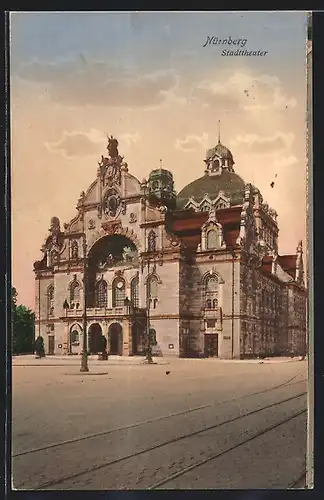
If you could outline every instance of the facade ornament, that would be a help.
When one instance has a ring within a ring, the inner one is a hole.
[[[121,211],[122,215],[126,215],[127,209],[127,205],[125,201],[123,200],[122,200],[120,205],[121,207]]]
[[[304,277],[303,256],[303,252],[302,241],[300,240],[297,247],[296,254],[296,268],[295,281],[299,284],[304,285]]]
[[[106,234],[111,235],[116,233],[119,228],[121,228],[121,222],[119,221],[110,221],[112,222],[103,223],[102,226]]]
[[[223,236],[223,229],[222,225],[218,221],[216,215],[216,207],[211,206],[209,210],[209,215],[207,221],[203,225],[201,229],[201,236],[200,251],[213,250],[218,250],[226,248],[226,245]]]
[[[277,273],[277,267],[278,255],[276,251],[277,250],[272,250],[271,254],[272,258],[272,274],[276,275]]]
[[[121,204],[121,198],[119,194],[113,189],[109,189],[111,190],[108,190],[104,198],[103,204],[103,208],[104,214],[108,217],[115,217]]]
[[[137,222],[137,218],[135,213],[131,213],[129,218],[129,222],[132,223],[133,223]]]
[[[94,219],[90,219],[88,223],[88,229],[93,230],[91,229],[95,229],[96,225],[96,223]]]

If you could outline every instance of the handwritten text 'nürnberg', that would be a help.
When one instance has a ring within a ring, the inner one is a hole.
[[[246,46],[248,40],[245,38],[232,38],[231,36],[224,38],[220,38],[213,36],[208,36],[203,47],[205,47],[208,45],[222,45],[233,46],[233,49],[236,48],[236,50],[223,49],[221,53],[222,56],[264,56],[268,54],[268,51],[256,50],[247,50],[243,48]]]

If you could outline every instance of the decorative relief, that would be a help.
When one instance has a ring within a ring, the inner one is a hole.
[[[102,223],[102,227],[106,233],[107,234],[112,235],[110,234],[114,234],[119,230],[117,229],[121,229],[121,222],[119,221],[112,221],[110,222]]]
[[[93,230],[91,229],[95,229],[96,225],[96,223],[94,219],[90,219],[88,223],[88,229]]]
[[[132,223],[133,223],[137,222],[137,218],[135,213],[131,213],[129,218],[129,222]]]

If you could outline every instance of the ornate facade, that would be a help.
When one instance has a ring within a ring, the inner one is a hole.
[[[300,242],[295,255],[279,255],[277,213],[265,203],[259,190],[251,184],[247,184],[235,173],[232,153],[220,142],[206,154],[204,175],[185,187],[179,194],[175,193],[172,173],[162,168],[151,171],[148,179],[141,182],[130,173],[126,162],[119,153],[117,140],[110,136],[108,143],[108,155],[99,162],[96,178],[86,192],[82,192],[77,204],[77,215],[62,228],[57,217],[52,218],[48,236],[42,248],[43,258],[34,264],[36,280],[36,335],[43,335],[47,354],[81,354],[83,343],[83,320],[87,324],[88,352],[98,353],[102,335],[106,336],[108,353],[118,355],[143,354],[147,325],[155,330],[157,343],[152,354],[184,356],[217,356],[221,358],[238,358],[284,354],[306,354],[306,290],[304,285],[303,250]],[[82,318],[86,306],[86,319]]]

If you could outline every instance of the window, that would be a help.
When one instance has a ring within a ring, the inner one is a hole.
[[[73,241],[71,247],[71,255],[72,259],[78,259],[79,255],[79,248],[78,243],[77,241]]]
[[[120,307],[124,306],[125,294],[125,283],[122,279],[118,279],[113,282],[112,299],[112,303],[113,307]]]
[[[218,248],[218,233],[214,230],[210,230],[207,234],[207,249],[214,249]]]
[[[212,166],[212,171],[217,171],[219,169],[220,163],[218,159],[217,159],[213,161]]]
[[[48,316],[52,316],[54,313],[54,285],[52,284],[48,287],[47,292],[47,312]]]
[[[76,281],[75,281],[71,284],[70,289],[70,302],[79,302],[80,300],[80,289],[81,291],[80,284]]]
[[[215,276],[211,275],[209,276],[208,276],[205,282],[205,305],[206,309],[217,309],[218,307],[218,299],[219,285],[218,280]]]
[[[205,212],[209,212],[210,210],[210,205],[208,203],[204,203],[201,208],[202,211]]]
[[[107,307],[107,285],[106,281],[102,280],[100,280],[96,285],[96,300],[95,302],[97,307],[104,308],[102,307]]]
[[[79,332],[77,330],[73,330],[70,335],[70,338],[71,344],[78,345],[80,340],[79,339]]]
[[[158,298],[158,280],[156,276],[152,276],[148,279],[147,284],[147,296],[150,305],[152,304],[154,309],[155,309],[157,304]]]
[[[139,279],[137,275],[136,277],[132,279],[131,284],[131,301],[134,307],[139,307]]]
[[[148,251],[155,252],[156,250],[156,234],[152,229],[149,233],[148,238]]]

